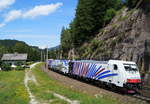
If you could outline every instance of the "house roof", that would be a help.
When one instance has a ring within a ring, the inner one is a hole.
[[[21,54],[15,53],[13,54],[3,54],[2,59],[1,60],[5,61],[5,60],[9,61],[13,61],[17,60],[20,61],[18,60],[22,61],[27,60],[27,54]]]

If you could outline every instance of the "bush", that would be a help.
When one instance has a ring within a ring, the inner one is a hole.
[[[16,65],[19,66],[20,66],[24,64],[23,62],[17,62]]]
[[[23,70],[26,69],[21,66],[18,66],[14,69],[17,70]]]
[[[91,50],[93,50],[93,51],[98,48],[99,44],[99,41],[94,39],[93,41],[92,39],[91,46]]]
[[[34,63],[33,61],[29,61],[31,62],[26,62],[26,65],[30,65]]]
[[[105,24],[108,24],[116,14],[116,10],[112,8],[107,10],[105,15],[104,18]]]
[[[0,61],[0,67],[2,65],[2,61]]]
[[[11,70],[11,65],[10,64],[2,63],[1,66],[2,70],[7,71]]]

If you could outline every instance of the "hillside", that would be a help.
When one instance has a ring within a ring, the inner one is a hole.
[[[145,81],[146,85],[150,85],[150,34],[150,28],[149,30],[150,24],[150,17],[149,19],[150,13],[150,3],[146,0],[140,0],[135,2],[135,3],[130,0],[128,5],[131,5],[128,7],[124,6],[124,7],[116,12],[116,16],[111,19],[111,22],[102,28],[100,28],[100,32],[96,35],[93,35],[93,36],[90,41],[86,41],[82,44],[81,44],[76,47],[74,47],[75,45],[67,51],[65,49],[65,53],[62,54],[67,54],[68,59],[85,59],[106,60],[113,59],[122,60],[133,61],[137,63],[139,67],[142,77]],[[78,44],[76,43],[75,43],[73,44]]]
[[[49,51],[54,50],[60,49],[59,48],[60,46],[59,45],[48,49]]]
[[[7,39],[5,40],[0,40],[0,46],[10,47],[15,46],[16,43],[21,43],[27,45],[25,42],[16,40],[11,40]]]
[[[7,40],[0,40],[0,56],[1,58],[2,54],[9,53],[16,53],[14,52],[21,53],[28,53],[28,60],[33,61],[41,60],[40,59],[40,49],[38,47],[30,46],[24,42],[23,41],[13,40],[5,39]]]

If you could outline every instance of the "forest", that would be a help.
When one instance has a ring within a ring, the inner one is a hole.
[[[59,58],[61,58],[65,59],[68,58],[68,53],[71,49],[75,49],[78,50],[78,49],[83,43],[87,43],[93,39],[108,23],[112,20],[114,16],[116,16],[119,10],[126,6],[129,8],[133,8],[135,7],[138,0],[128,0],[124,1],[120,0],[78,0],[78,2],[76,10],[75,17],[68,27],[63,27],[61,33],[61,43],[59,49],[58,48],[50,51],[49,53],[52,59],[53,58],[58,58],[60,56]]]
[[[62,27],[61,34],[61,41],[60,46],[58,46],[55,48],[49,49],[49,58],[60,58],[67,59],[68,57],[68,53],[71,49],[75,49],[77,50],[82,44],[87,42],[88,43],[90,41],[109,23],[116,14],[117,16],[117,12],[125,6],[128,6],[129,8],[133,8],[137,5],[134,5],[139,1],[137,0],[126,0],[126,2],[124,2],[121,0],[78,0],[78,3],[76,9],[75,17],[68,27]],[[40,49],[37,47],[30,46],[25,43],[25,42],[14,40],[0,40],[0,53],[1,55],[5,53],[12,53],[16,52],[21,53],[28,53],[28,60],[31,61],[35,61],[40,60],[41,54],[40,56],[41,52]],[[45,50],[43,50],[43,53],[45,53]]]
[[[40,60],[40,56],[41,52],[40,54],[40,49],[37,47],[30,46],[24,42],[16,40],[0,40],[0,56],[2,57],[3,54],[10,53],[16,53],[14,52],[21,53],[27,53],[28,55],[28,61],[36,61]]]

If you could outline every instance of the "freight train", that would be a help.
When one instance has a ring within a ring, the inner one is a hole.
[[[112,87],[113,88],[126,89],[125,91],[128,93],[135,93],[139,90],[141,89],[142,85],[140,74],[137,66],[135,62],[126,61],[116,60],[103,61],[85,60],[58,60],[49,59],[47,62],[48,68],[55,71],[60,72],[64,74],[72,77],[72,76],[92,81],[96,81],[100,84],[106,86]]]

